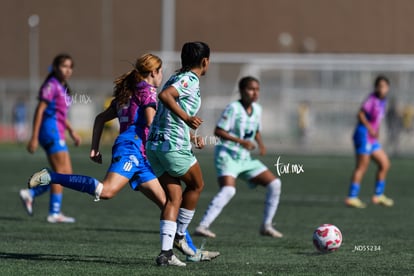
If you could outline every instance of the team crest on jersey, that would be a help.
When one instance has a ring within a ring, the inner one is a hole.
[[[134,155],[130,155],[129,157],[129,161],[125,162],[123,168],[123,170],[128,172],[132,169],[133,165],[137,166],[139,165],[139,161],[138,160]]]
[[[184,88],[188,88],[188,82],[183,79],[182,81],[181,79],[181,84],[182,84]]]

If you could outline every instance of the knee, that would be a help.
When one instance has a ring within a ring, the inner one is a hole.
[[[201,181],[197,183],[192,183],[192,184],[187,186],[187,189],[195,192],[200,193],[203,191],[204,185],[204,181]]]
[[[384,171],[388,171],[390,169],[391,165],[390,161],[388,160],[384,161],[381,165],[380,163],[380,170]]]
[[[116,193],[114,190],[109,189],[105,189],[105,185],[99,197],[101,199],[108,200],[114,197],[115,197]]]

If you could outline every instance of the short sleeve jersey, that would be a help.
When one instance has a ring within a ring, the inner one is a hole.
[[[137,88],[134,94],[127,103],[123,105],[119,105],[116,100],[112,100],[111,106],[116,109],[120,126],[120,134],[117,140],[129,140],[140,144],[141,152],[145,157],[145,150],[144,146],[148,136],[149,130],[146,119],[145,113],[145,109],[149,107],[156,109],[157,107],[156,92],[156,88],[144,81],[142,81],[137,84]]]
[[[68,95],[65,87],[55,77],[51,77],[43,84],[39,92],[38,100],[47,102],[47,106],[43,114],[41,129],[40,130],[41,132],[46,131],[50,132],[53,131],[57,131],[60,140],[64,140],[65,138],[66,122],[68,110],[70,106],[71,102],[70,96]]]
[[[151,126],[150,133],[147,144],[147,149],[159,151],[166,151],[191,150],[190,132],[190,127],[161,102],[160,101],[155,117]],[[180,106],[185,112],[191,116],[195,116],[199,110],[201,105],[201,100],[199,83],[199,79],[197,75],[190,71],[190,72],[179,73],[171,77],[164,86],[163,89],[164,90],[172,86],[178,91],[179,96],[176,100],[176,104]]]
[[[363,103],[361,108],[364,112],[370,125],[376,131],[378,131],[382,120],[384,117],[386,110],[386,103],[387,103],[386,99],[382,99],[377,96],[376,93],[371,93]],[[369,136],[369,140],[375,140],[375,137],[373,137]]]
[[[217,127],[224,130],[233,136],[241,139],[254,141],[257,132],[261,130],[261,124],[262,108],[259,104],[255,103],[252,104],[252,111],[249,115],[239,100],[235,101],[226,107],[217,123]],[[235,142],[223,139],[221,143],[216,146],[216,150],[222,150],[227,152],[236,159],[250,159],[250,152],[239,144]]]

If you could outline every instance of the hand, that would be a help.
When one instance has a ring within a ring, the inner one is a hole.
[[[81,143],[81,138],[76,132],[72,130],[73,131],[69,131],[71,132],[69,133],[71,137],[74,142],[75,146],[79,146]]]
[[[34,138],[31,138],[27,146],[27,151],[32,154],[37,150],[38,146],[38,140]]]
[[[185,122],[188,126],[195,130],[196,129],[202,124],[203,120],[200,118],[196,116],[192,116],[194,117],[188,117],[188,118]]]
[[[254,143],[248,140],[242,140],[240,143],[244,148],[250,151],[254,150],[256,147]]]
[[[197,149],[203,149],[205,145],[204,139],[200,136],[194,136],[192,140],[195,145]]]
[[[90,159],[94,162],[100,164],[102,164],[102,157],[101,153],[97,150],[92,149],[90,153]]]
[[[259,146],[259,154],[262,156],[266,155],[266,150],[265,146],[261,145],[263,146]]]
[[[369,128],[368,131],[369,135],[375,138],[378,138],[379,134],[379,133],[371,128]]]

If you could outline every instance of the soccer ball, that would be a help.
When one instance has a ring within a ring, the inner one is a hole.
[[[341,245],[342,241],[342,234],[340,230],[334,225],[330,224],[323,224],[316,229],[313,234],[313,243],[317,250],[323,253],[333,252],[334,251],[338,250]]]

